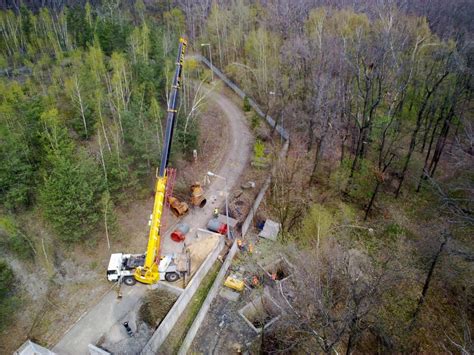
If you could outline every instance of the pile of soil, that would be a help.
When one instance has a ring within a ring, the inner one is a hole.
[[[212,235],[193,243],[189,245],[189,249],[191,253],[191,274],[194,275],[197,270],[213,249],[219,241],[219,237]]]
[[[158,289],[156,290],[148,291],[144,298],[144,299],[139,311],[139,319],[147,324],[153,329],[159,326],[159,325],[173,305],[176,300],[178,296],[172,293],[162,289]]]

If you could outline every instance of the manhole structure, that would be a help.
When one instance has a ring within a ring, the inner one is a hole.
[[[261,264],[260,266],[265,272],[269,278],[276,282],[281,282],[287,279],[291,276],[292,272],[292,266],[284,257],[280,257],[275,260],[271,261],[263,266]]]
[[[242,308],[238,311],[244,320],[256,333],[260,333],[262,329],[266,329],[272,325],[276,321],[280,318],[281,312],[280,308],[268,294],[264,293],[263,295],[256,298],[247,304]]]

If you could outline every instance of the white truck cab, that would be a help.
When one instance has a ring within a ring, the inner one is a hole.
[[[145,255],[137,255],[118,253],[113,253],[110,258],[107,270],[107,277],[108,281],[116,282],[120,281],[130,286],[135,284],[136,280],[134,277],[134,271],[139,266],[143,266],[145,258]],[[166,255],[162,257],[158,266],[158,270],[160,275],[160,281],[165,280],[169,282],[174,282],[180,279],[180,273],[183,272],[178,270],[178,266],[176,262],[176,257],[175,253],[170,255]]]

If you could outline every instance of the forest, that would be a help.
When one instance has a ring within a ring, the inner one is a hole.
[[[290,152],[279,164],[264,206],[283,227],[276,248],[288,255],[300,272],[295,282],[302,301],[267,335],[263,353],[384,353],[388,352],[457,353],[468,354],[474,351],[472,337],[474,323],[473,244],[474,151],[473,146],[473,7],[469,1],[394,1],[244,0],[220,1],[202,0],[150,1],[101,0],[88,2],[46,1],[40,7],[33,1],[6,1],[0,14],[0,241],[3,252],[23,260],[36,259],[42,245],[21,227],[21,221],[32,216],[45,222],[62,249],[77,243],[86,248],[97,243],[94,236],[115,228],[115,210],[148,188],[161,150],[164,115],[176,40],[185,34],[193,51],[209,58],[269,114],[290,133]],[[173,160],[187,160],[197,147],[199,128],[192,109],[192,98],[185,99],[179,112]],[[14,274],[6,261],[0,261],[0,330],[22,302],[15,289]],[[272,126],[268,136],[255,129],[255,136],[278,148],[280,140]]]
[[[212,44],[213,61],[238,83],[280,124],[291,131],[291,150],[276,175],[267,204],[282,224],[282,244],[303,274],[298,279],[298,292],[305,299],[268,339],[268,352],[338,352],[342,348],[346,352],[454,352],[469,353],[472,349],[472,255],[472,166],[472,32],[463,20],[462,10],[470,12],[466,2],[457,2],[445,15],[453,22],[436,23],[444,4],[431,2],[417,9],[415,4],[391,2],[325,3],[298,1],[291,5],[279,1],[250,4],[244,1],[235,1],[230,4],[212,4],[206,22],[202,22],[194,6],[184,7],[193,32]]]
[[[161,152],[163,132],[162,120],[166,111],[166,96],[174,65],[174,47],[185,28],[184,16],[179,9],[162,10],[154,17],[145,12],[144,4],[140,1],[128,10],[121,8],[117,2],[105,2],[102,6],[92,7],[89,3],[55,10],[50,8],[30,9],[23,5],[17,11],[5,10],[0,13],[0,61],[1,65],[0,90],[0,198],[1,202],[0,241],[2,251],[30,265],[37,265],[42,256],[47,262],[39,269],[54,274],[47,261],[57,243],[64,249],[69,249],[78,243],[90,248],[97,244],[97,233],[112,235],[116,225],[115,206],[125,206],[133,196],[147,196]],[[184,106],[180,113],[172,159],[181,160],[196,148],[198,132],[194,117],[183,100]],[[16,308],[22,305],[21,292],[16,292],[13,272],[2,259],[0,280],[1,310],[0,327],[4,330]],[[34,232],[25,227],[25,221],[45,221],[53,236],[47,244]]]

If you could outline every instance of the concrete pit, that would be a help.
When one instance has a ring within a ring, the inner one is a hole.
[[[242,316],[245,321],[255,332],[260,333],[262,329],[266,329],[270,326],[280,317],[281,311],[277,304],[273,300],[269,295],[265,294],[250,302],[238,311],[241,316]]]
[[[262,267],[266,273],[272,280],[281,282],[281,281],[285,280],[291,276],[292,270],[291,264],[284,258],[281,257],[274,261],[273,261],[266,265]]]

